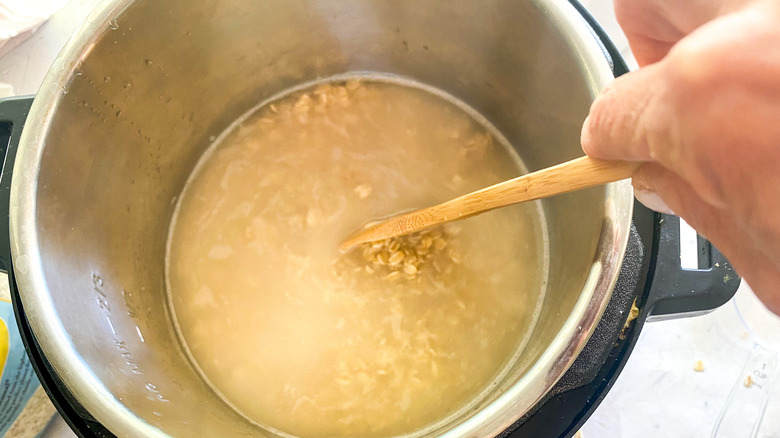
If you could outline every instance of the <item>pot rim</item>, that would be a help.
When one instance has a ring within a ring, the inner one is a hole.
[[[79,356],[57,313],[47,287],[42,264],[36,225],[36,206],[38,174],[45,146],[44,142],[55,112],[75,71],[94,46],[94,42],[111,29],[112,21],[121,15],[136,0],[110,0],[98,6],[69,40],[50,68],[34,101],[21,137],[14,166],[9,209],[9,228],[14,274],[28,321],[42,351],[63,382],[88,412],[114,434],[121,436],[168,437],[163,431],[139,418],[110,392]],[[597,246],[598,254],[593,263],[579,298],[561,330],[529,370],[502,395],[442,435],[448,437],[496,435],[509,427],[536,404],[566,372],[593,333],[609,301],[621,267],[627,244],[633,210],[633,191],[628,180],[606,185],[605,218]],[[553,0],[537,0],[537,6],[546,14],[579,57],[589,89],[594,97],[613,77],[608,56],[590,27],[570,3]]]

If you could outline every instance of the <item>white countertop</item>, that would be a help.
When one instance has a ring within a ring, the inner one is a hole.
[[[604,401],[581,431],[584,437],[617,438],[642,436],[652,438],[673,437],[677,438],[711,436],[717,418],[728,397],[733,384],[742,382],[746,372],[743,367],[751,351],[753,340],[740,319],[732,302],[710,314],[695,318],[646,324],[634,351],[619,379]],[[68,4],[39,29],[31,38],[0,59],[0,82],[10,83],[18,94],[35,94],[49,66],[67,39],[99,0],[70,0]],[[584,0],[586,4],[605,28],[623,54],[630,57],[627,43],[615,21],[610,0]],[[763,425],[757,436],[761,438],[780,438],[780,391],[775,387],[775,397],[770,401]],[[753,309],[745,316],[754,326],[765,329],[771,318],[759,307]],[[65,437],[74,436],[61,419],[52,422],[44,437]],[[751,299],[752,293],[744,283],[737,294],[745,300]],[[694,372],[694,363],[702,360],[704,371]],[[750,437],[749,430],[744,430],[741,435],[729,435],[735,437]]]

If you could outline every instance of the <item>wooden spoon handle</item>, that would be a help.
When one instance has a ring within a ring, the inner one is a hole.
[[[579,190],[631,177],[641,163],[594,159],[586,156],[515,178],[462,196],[434,206],[393,217],[371,225],[352,236],[340,245],[341,251],[346,251],[359,244],[398,236],[421,230],[442,223],[462,219],[497,208],[509,205]]]

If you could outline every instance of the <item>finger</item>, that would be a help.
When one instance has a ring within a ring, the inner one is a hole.
[[[664,58],[674,44],[702,25],[715,18],[740,8],[751,0],[689,0],[682,2],[675,0],[615,0],[614,4],[616,17],[629,41],[632,51],[639,65],[643,66],[657,62]]]
[[[673,11],[677,8],[668,8],[658,2],[629,0],[616,0],[614,3],[615,15],[628,40],[633,54],[639,66],[643,66],[660,61],[674,44],[685,36],[684,32],[677,28],[668,14],[669,10]]]
[[[684,219],[701,234],[708,237],[719,234],[720,231],[733,226],[732,222],[724,223],[725,214],[717,208],[700,198],[692,186],[686,181],[675,173],[656,163],[648,163],[641,166],[633,176],[632,182],[637,192],[647,192],[654,193],[668,206],[667,208]]]
[[[669,128],[671,111],[667,109],[668,101],[666,97],[666,76],[664,72],[663,64],[654,64],[619,77],[608,85],[594,101],[582,129],[581,140],[582,148],[586,154],[595,158],[632,161],[652,161],[653,143],[664,142],[666,147],[673,147]]]
[[[656,192],[652,190],[641,190],[637,189],[634,193],[636,199],[646,207],[654,211],[661,213],[673,215],[676,214]]]
[[[684,219],[700,234],[704,236],[727,257],[738,273],[744,277],[764,304],[772,311],[780,315],[780,296],[777,292],[777,286],[780,282],[780,267],[771,256],[772,250],[760,242],[756,241],[746,229],[747,225],[737,218],[731,210],[718,208],[701,199],[685,180],[657,164],[647,164],[640,167],[632,181],[637,192],[652,193],[677,214]]]
[[[752,226],[746,221],[732,208],[722,208],[713,205],[701,198],[691,185],[675,173],[657,164],[649,163],[639,167],[632,180],[635,189],[655,192],[668,206],[671,210],[684,219],[703,236],[707,237],[727,255],[735,255],[735,259],[754,260],[759,257],[770,265],[774,266],[773,270],[780,272],[780,266],[773,256],[774,248],[766,243],[763,237],[752,232]]]

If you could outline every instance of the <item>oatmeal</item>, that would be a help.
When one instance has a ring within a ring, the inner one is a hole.
[[[516,359],[535,320],[547,273],[546,246],[540,204],[532,203],[510,207],[454,224],[363,246],[345,255],[338,253],[339,243],[367,220],[430,205],[518,175],[523,167],[512,151],[463,108],[425,90],[391,81],[352,80],[326,83],[295,91],[264,104],[220,138],[203,157],[180,198],[169,239],[167,274],[172,312],[184,346],[203,378],[232,406],[260,426],[298,436],[376,437],[406,434],[463,412]]]

